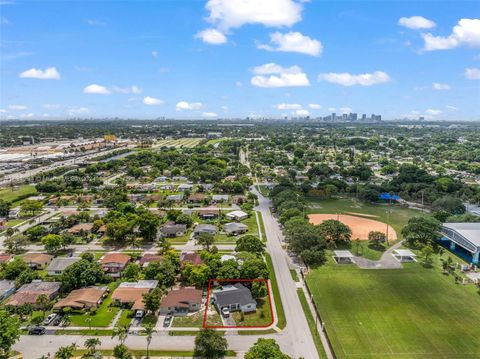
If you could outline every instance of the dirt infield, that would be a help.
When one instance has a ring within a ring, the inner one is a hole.
[[[316,225],[321,223],[326,220],[331,219],[335,219],[340,221],[350,227],[352,231],[352,235],[351,239],[354,240],[358,238],[361,240],[368,240],[368,233],[371,231],[378,231],[386,233],[387,225],[385,223],[371,219],[365,218],[350,215],[338,214],[310,214],[308,216],[310,223]],[[397,235],[394,229],[389,225],[388,232],[388,240],[397,240]]]

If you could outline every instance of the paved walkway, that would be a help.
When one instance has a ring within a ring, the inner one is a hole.
[[[354,257],[355,262],[360,268],[365,269],[396,269],[403,268],[402,264],[393,257],[393,251],[397,249],[401,246],[403,241],[400,241],[385,251],[382,256],[380,260],[374,261],[376,260],[371,260],[358,256]]]

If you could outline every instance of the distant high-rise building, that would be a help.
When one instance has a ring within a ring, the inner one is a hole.
[[[362,121],[366,121],[366,114],[362,114],[362,119],[361,117]]]
[[[343,114],[342,115],[342,120],[345,121],[348,119],[348,115],[345,113]]]
[[[336,121],[336,113],[332,113],[331,116],[332,121]]]

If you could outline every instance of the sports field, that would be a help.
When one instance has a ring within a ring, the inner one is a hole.
[[[407,223],[410,218],[414,216],[421,216],[422,212],[418,210],[406,208],[399,205],[373,204],[360,201],[354,198],[344,198],[324,200],[307,198],[307,204],[309,207],[307,211],[308,214],[344,214],[358,216],[385,223],[389,217],[389,222],[395,231],[398,238],[402,238],[401,234],[401,230]],[[391,211],[388,217],[387,211]]]
[[[153,147],[156,148],[166,147],[183,148],[192,148],[198,145],[203,139],[204,138],[179,138],[181,139],[160,140],[155,143]]]
[[[337,357],[341,359],[364,359],[368,358],[383,359],[432,359],[436,358],[449,359],[467,359],[480,358],[480,298],[473,285],[467,287],[455,284],[451,276],[445,276],[433,269],[426,269],[417,264],[409,264],[404,269],[386,270],[362,270],[353,265],[335,266],[328,264],[308,274],[307,280]]]

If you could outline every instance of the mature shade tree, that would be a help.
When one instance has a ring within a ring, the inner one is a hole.
[[[436,200],[432,203],[432,207],[434,211],[443,211],[451,215],[457,215],[465,213],[466,208],[461,199],[449,196],[445,196]]]
[[[432,217],[418,217],[420,216],[410,218],[406,226],[401,231],[402,235],[409,245],[414,246],[430,244],[440,237],[441,223]]]
[[[67,293],[73,290],[94,285],[100,283],[104,283],[108,281],[108,276],[106,276],[100,264],[95,261],[91,261],[86,259],[81,259],[68,267],[64,270],[60,277],[62,285],[61,289],[63,293]]]
[[[133,228],[135,223],[134,220],[130,220],[123,216],[113,220],[107,224],[107,228],[106,233],[112,240],[119,242],[124,242],[127,236],[133,232]]]
[[[193,223],[193,221],[192,217],[186,214],[181,213],[181,214],[176,217],[175,222],[175,223],[180,224],[185,224],[188,226],[186,227],[191,227]]]
[[[199,265],[195,266],[191,264],[187,264],[184,268],[182,272],[182,276],[185,281],[191,285],[200,288],[204,287],[208,282],[208,280],[211,276],[212,270],[208,265],[204,264]]]
[[[236,243],[237,243],[235,250],[237,252],[244,252],[242,251],[260,254],[263,254],[265,251],[265,243],[260,240],[257,236],[251,235],[246,235],[239,238]]]
[[[268,279],[269,273],[267,266],[263,259],[259,257],[254,257],[245,260],[241,268],[240,273],[242,279],[255,279],[259,278]]]
[[[218,332],[212,329],[202,329],[197,335],[195,339],[195,348],[194,352],[196,356],[212,359],[222,358],[225,354],[228,347],[227,341],[220,332]]]
[[[148,210],[144,210],[138,213],[138,217],[136,223],[139,232],[141,236],[146,241],[150,242],[156,239],[158,229],[160,224],[160,220],[158,216]]]
[[[28,242],[28,238],[24,235],[20,233],[19,233],[5,239],[4,244],[9,252],[15,254],[22,250],[26,245]]]
[[[134,282],[140,279],[141,274],[141,270],[140,266],[136,263],[129,263],[125,269],[122,273],[122,280],[129,282]]]
[[[20,274],[29,269],[28,265],[21,258],[17,257],[12,260],[12,261],[5,263],[3,263],[0,267],[0,276],[4,279],[13,280],[17,278]]]
[[[160,288],[168,288],[172,286],[175,282],[177,271],[177,269],[170,259],[165,259],[161,262],[150,262],[144,270],[145,279],[152,280],[158,280]]]
[[[10,315],[7,311],[1,310],[0,313],[0,357],[9,358],[9,353],[11,348],[19,338],[21,333],[20,326],[20,321],[14,316]]]
[[[257,282],[253,282],[252,286],[251,291],[252,296],[256,299],[259,299],[264,297],[267,296],[267,288],[265,282],[261,281],[255,281]]]
[[[37,241],[48,234],[48,230],[44,227],[39,225],[37,225],[26,230],[25,233],[31,242],[32,241]]]
[[[327,220],[316,226],[319,232],[323,237],[326,241],[327,247],[331,248],[335,248],[339,244],[343,242],[349,242],[351,238],[352,232],[350,228],[346,225],[338,220],[331,219]]]
[[[215,276],[216,278],[223,279],[238,279],[240,276],[239,264],[238,263],[235,259],[228,259],[230,260],[223,261],[220,266]]]
[[[10,204],[6,201],[2,199],[0,199],[0,217],[8,218],[10,210]]]
[[[368,235],[368,239],[372,245],[377,246],[377,247],[382,245],[382,244],[386,242],[386,235],[384,232],[378,231],[370,231]]]
[[[205,250],[210,251],[210,247],[212,246],[215,241],[214,235],[209,233],[200,233],[197,238],[196,240],[196,244],[199,245],[201,245]]]
[[[301,257],[301,258],[307,266],[317,266],[324,262],[325,258],[325,239],[317,228],[313,225],[307,222],[304,218],[298,217],[294,217],[285,223],[285,228],[286,238],[290,250]]]
[[[30,200],[26,200],[26,201],[22,203],[21,207],[20,207],[22,212],[26,213],[30,213],[33,216],[43,208],[43,206],[42,202],[34,201]]]
[[[160,307],[160,302],[161,292],[159,288],[155,288],[155,289],[148,293],[143,294],[143,301],[145,308],[147,312],[155,313]]]
[[[44,236],[41,241],[44,246],[45,249],[48,253],[55,254],[64,246],[64,240],[62,236],[57,234],[49,234],[45,236]]]
[[[274,339],[268,339],[260,338],[249,350],[245,355],[245,359],[291,359],[291,357],[281,352],[280,348]]]

